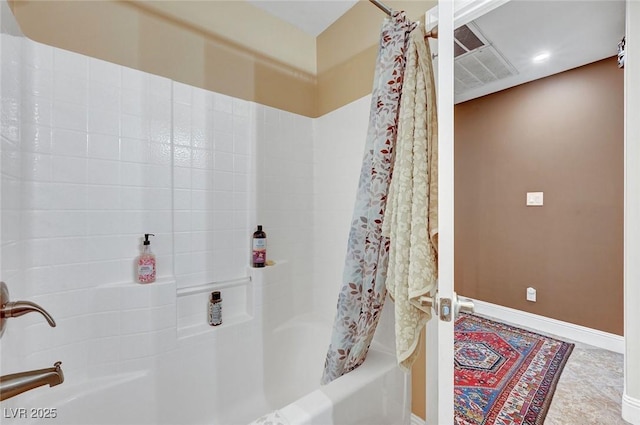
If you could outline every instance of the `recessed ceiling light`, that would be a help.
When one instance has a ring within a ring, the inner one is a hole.
[[[546,52],[542,52],[533,57],[532,60],[535,63],[540,63],[545,61],[550,58],[550,53],[545,51]]]

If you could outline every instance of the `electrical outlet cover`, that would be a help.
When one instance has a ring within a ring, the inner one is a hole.
[[[526,292],[526,299],[527,301],[536,302],[536,297],[537,293],[535,288],[529,287]]]

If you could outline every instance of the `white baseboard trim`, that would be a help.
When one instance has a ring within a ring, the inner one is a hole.
[[[411,420],[410,424],[413,425],[425,425],[426,423],[427,422],[418,416],[412,413],[411,416]]]
[[[622,418],[631,424],[636,425],[640,425],[640,400],[629,396],[625,392],[622,399]]]
[[[617,335],[554,319],[482,301],[478,300],[473,300],[476,313],[510,323],[515,325],[533,329],[542,333],[547,333],[555,335],[575,341],[623,354],[625,349],[624,344],[624,337]]]

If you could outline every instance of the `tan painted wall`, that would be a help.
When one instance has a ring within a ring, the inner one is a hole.
[[[425,420],[426,416],[426,361],[424,345],[425,331],[423,329],[421,336],[420,351],[412,368],[411,374],[412,406],[412,413]]]
[[[455,290],[462,295],[572,323],[621,335],[623,330],[623,72],[617,68],[615,57],[458,105],[455,109]],[[525,207],[526,191],[544,191],[544,207]],[[537,303],[525,301],[525,291],[528,286],[537,288]]]
[[[312,117],[320,116],[370,93],[372,85],[379,32],[384,14],[366,0],[362,0],[316,39],[293,26],[243,1],[146,1],[104,1],[12,0],[11,5],[24,33],[34,40],[166,77],[188,84]],[[415,19],[423,19],[424,13],[435,5],[435,1],[416,0],[410,1],[388,0],[387,4]]]
[[[12,9],[25,35],[34,40],[166,77],[185,83],[243,99],[310,116],[316,116],[315,38],[243,2],[218,1],[214,2],[176,2],[180,4],[203,7],[205,13],[237,23],[233,28],[251,28],[252,38],[235,39],[235,33],[225,33],[227,26],[219,26],[220,33],[205,31],[198,25],[187,22],[185,17],[176,18],[165,15],[162,8],[171,5],[172,1],[158,2],[154,8],[149,8],[149,4],[117,1],[32,1],[21,0],[12,2]],[[261,43],[270,39],[272,48],[267,50]]]
[[[288,64],[307,73],[316,74],[316,38],[312,35],[306,33],[295,26],[272,15],[244,1],[228,0],[203,1],[199,0],[162,1],[154,0],[130,0],[133,4],[165,16],[172,16],[177,20],[202,31],[216,34],[234,43],[256,51],[279,62]]]
[[[318,86],[317,95],[317,107],[318,115],[323,115],[345,104],[371,93],[379,38],[380,26],[384,17],[383,13],[366,0],[361,0],[340,19],[317,37],[317,50],[318,54],[317,67]],[[437,1],[413,0],[408,1],[386,0],[383,2],[395,10],[404,10],[409,17],[424,22],[425,12],[437,5]]]

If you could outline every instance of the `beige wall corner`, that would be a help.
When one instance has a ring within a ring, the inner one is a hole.
[[[137,68],[139,51],[139,15],[132,12],[131,8],[123,3],[107,1],[39,1],[13,0],[11,4],[13,12],[24,34],[32,40],[101,59],[121,65]]]
[[[244,1],[196,1],[184,0],[180,1],[170,0],[165,1],[149,0],[130,0],[134,4],[142,8],[154,11],[164,16],[170,16],[186,25],[217,36],[240,46],[259,52],[264,56],[279,62],[287,64],[304,72],[312,74],[316,74],[316,39],[293,25],[274,16]]]
[[[361,0],[336,22],[316,38],[277,18],[243,1],[128,1],[12,0],[12,8],[24,34],[33,40],[133,68],[170,78],[177,81],[312,117],[317,117],[371,93],[380,27],[385,15],[367,0]],[[412,19],[420,20],[438,2],[421,0],[411,1],[387,0],[386,4],[397,10],[405,10]]]
[[[322,115],[340,107],[370,93],[372,88],[381,25],[386,15],[367,0],[361,0],[321,34],[317,37],[318,114]],[[396,10],[404,10],[411,19],[424,21],[424,15],[428,10],[437,5],[437,1],[410,1],[388,0],[384,3]]]
[[[367,0],[361,0],[349,10],[339,19],[317,37],[317,70],[319,74],[347,61],[352,57],[373,46],[377,46],[379,42],[380,27],[385,16],[383,12]],[[393,9],[405,11],[409,18],[424,22],[424,16],[427,11],[437,5],[437,1],[429,0],[402,1],[397,0],[385,0],[384,3]]]
[[[316,116],[315,38],[311,44],[306,37],[284,31],[288,36],[271,34],[272,40],[283,37],[291,40],[284,44],[271,43],[290,57],[313,57],[312,65],[307,59],[306,68],[313,68],[313,73],[302,70],[300,62],[289,63],[273,54],[240,43],[251,44],[248,39],[234,40],[232,34],[218,35],[163,14],[162,10],[149,8],[147,4],[117,1],[39,1],[17,0],[12,3],[14,13],[25,35],[33,40],[165,77],[188,84],[307,116]],[[250,14],[246,19],[237,16],[227,20],[244,22],[258,28],[266,26],[258,22],[263,16]],[[256,30],[249,32],[258,46],[258,39],[270,38]],[[212,7],[206,2],[186,2],[192,6],[196,3],[204,7]],[[229,6],[224,2],[213,2],[223,8]],[[273,25],[271,17],[265,20]],[[170,4],[175,2],[153,2]]]
[[[317,104],[316,108],[318,116],[321,116],[362,97],[371,93],[378,49],[378,45],[373,45],[366,49],[351,57],[343,63],[339,64],[328,70],[319,74],[317,80]]]
[[[426,372],[425,339],[425,335],[426,329],[423,329],[421,335],[419,346],[419,354],[415,362],[412,367],[411,374],[411,381],[412,413],[420,418],[425,419],[426,417]]]

